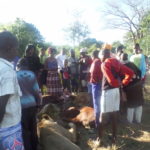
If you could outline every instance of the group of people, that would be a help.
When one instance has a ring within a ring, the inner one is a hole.
[[[70,93],[76,93],[79,91],[87,91],[87,86],[89,70],[92,61],[91,57],[86,54],[86,48],[81,49],[80,52],[80,57],[78,60],[76,56],[75,57],[75,52],[72,48],[70,51],[70,56],[67,56],[67,52],[66,49],[62,49],[60,53],[57,56],[56,53],[56,49],[54,48],[49,47],[47,51],[49,56],[45,57],[45,59],[44,64],[43,62],[44,67],[41,73],[41,77],[39,76],[42,80],[39,81],[44,81],[39,84],[44,85],[44,83],[47,87],[47,94],[49,95],[56,96],[60,96],[63,92]],[[45,53],[41,53],[44,54],[39,56],[41,59],[46,55]],[[47,71],[47,75],[45,73],[45,71]],[[45,74],[45,79],[43,78],[44,76]]]
[[[55,48],[49,47],[46,54],[45,49],[41,49],[40,54],[37,54],[35,46],[31,44],[27,45],[24,56],[18,60],[17,53],[18,42],[16,37],[10,32],[5,31],[0,33],[0,109],[0,150],[25,150],[37,150],[38,141],[36,128],[36,119],[37,109],[41,104],[41,91],[43,94],[43,85],[46,85],[46,94],[55,97],[56,99],[61,97],[64,93],[69,95],[73,92],[87,92],[91,94],[96,117],[95,122],[96,127],[98,130],[99,139],[102,139],[103,133],[103,129],[109,118],[112,120],[112,140],[114,143],[116,139],[118,112],[120,109],[120,103],[125,103],[120,100],[124,92],[126,96],[127,110],[127,119],[131,124],[134,120],[139,124],[141,121],[143,100],[143,88],[146,72],[145,56],[143,55],[139,44],[136,44],[134,48],[134,53],[130,58],[130,62],[128,55],[124,52],[124,48],[122,45],[118,47],[115,56],[111,51],[111,45],[107,44],[103,45],[102,50],[97,50],[93,51],[92,56],[87,55],[87,49],[85,48],[80,49],[80,57],[78,60],[73,49],[70,50],[70,56],[67,56],[65,48],[61,50],[60,54],[56,55],[57,52]]]

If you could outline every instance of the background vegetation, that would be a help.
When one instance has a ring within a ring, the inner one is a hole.
[[[115,52],[115,48],[119,45],[121,44],[125,45],[127,53],[132,53],[133,45],[138,42],[143,50],[144,54],[149,55],[150,55],[150,6],[149,1],[145,0],[121,0],[123,1],[118,1],[114,3],[111,1],[108,2],[110,3],[106,3],[106,6],[103,11],[104,15],[106,19],[106,26],[109,28],[115,28],[119,29],[126,30],[126,34],[124,36],[124,40],[122,44],[120,41],[115,41],[112,43],[113,47],[113,52]],[[104,43],[102,40],[98,40],[93,37],[90,37],[90,31],[87,24],[84,21],[80,20],[82,14],[81,14],[77,11],[74,21],[66,27],[64,29],[64,33],[66,36],[70,44],[66,45],[52,45],[52,43],[50,43],[46,42],[42,35],[41,36],[40,32],[34,25],[23,20],[18,18],[12,23],[6,24],[1,24],[0,26],[0,30],[6,30],[10,31],[14,34],[15,34],[19,41],[19,54],[21,57],[24,53],[24,52],[26,45],[30,43],[34,44],[37,48],[38,49],[43,47],[47,48],[49,46],[54,46],[58,49],[60,49],[64,46],[67,50],[72,48],[76,50],[77,55],[79,55],[79,49],[83,47],[87,47],[89,53],[96,49],[100,49],[103,43]],[[112,35],[107,35],[110,36],[114,36]]]

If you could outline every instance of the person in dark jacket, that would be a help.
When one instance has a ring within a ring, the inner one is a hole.
[[[135,116],[135,121],[136,123],[140,123],[141,122],[142,112],[142,108],[144,101],[142,86],[141,76],[141,72],[136,66],[134,63],[128,61],[128,55],[125,53],[121,55],[121,60],[123,63],[125,65],[131,69],[133,70],[134,74],[134,75],[131,82],[126,86],[124,88],[125,93],[126,91],[127,101],[127,119],[129,123],[132,123],[134,119]]]
[[[70,78],[71,82],[71,92],[77,93],[78,91],[78,86],[79,88],[78,83],[79,74],[78,65],[78,61],[76,57],[75,52],[72,48],[70,51],[70,56],[68,60],[68,64],[70,64],[68,66],[70,67],[70,71],[71,79]]]

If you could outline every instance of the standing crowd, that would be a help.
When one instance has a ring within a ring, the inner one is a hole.
[[[92,103],[95,113],[95,123],[100,143],[102,140],[103,134],[103,130],[107,122],[111,120],[112,126],[112,142],[116,141],[118,114],[123,109],[125,102],[127,106],[127,114],[126,118],[129,123],[134,123],[132,122],[140,123],[141,121],[143,105],[144,102],[143,93],[146,75],[146,61],[139,44],[135,44],[133,55],[130,57],[124,51],[124,46],[120,45],[116,50],[116,54],[111,53],[112,46],[108,44],[103,44],[101,51],[97,50],[93,51],[92,56],[87,55],[87,49],[85,48],[80,49],[80,57],[77,58],[73,49],[69,50],[70,54],[68,57],[66,49],[61,50],[60,54],[56,55],[57,53],[56,49],[52,47],[49,47],[46,54],[46,50],[42,48],[39,55],[37,54],[36,47],[31,44],[27,45],[24,56],[20,59],[17,55],[18,42],[16,37],[9,32],[5,31],[0,33],[0,150],[37,150],[38,143],[36,121],[37,108],[39,108],[42,103],[41,99],[43,94],[46,94],[60,100],[72,94],[70,93],[86,92],[91,95]]]

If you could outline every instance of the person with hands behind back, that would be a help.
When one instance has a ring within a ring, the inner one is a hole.
[[[108,117],[112,118],[111,119],[112,125],[112,141],[114,144],[116,140],[117,126],[117,112],[119,111],[120,103],[120,98],[119,87],[120,89],[121,85],[125,85],[126,86],[130,81],[133,75],[133,71],[124,65],[120,63],[117,59],[113,58],[111,58],[110,53],[111,55],[110,49],[111,51],[111,45],[107,44],[106,43],[100,54],[100,58],[102,62],[101,69],[103,74],[102,85],[102,91],[100,103],[101,109],[100,121],[99,130],[99,144],[101,144],[101,140],[103,135],[103,129]],[[125,76],[124,77],[121,81],[120,76],[121,74]]]

